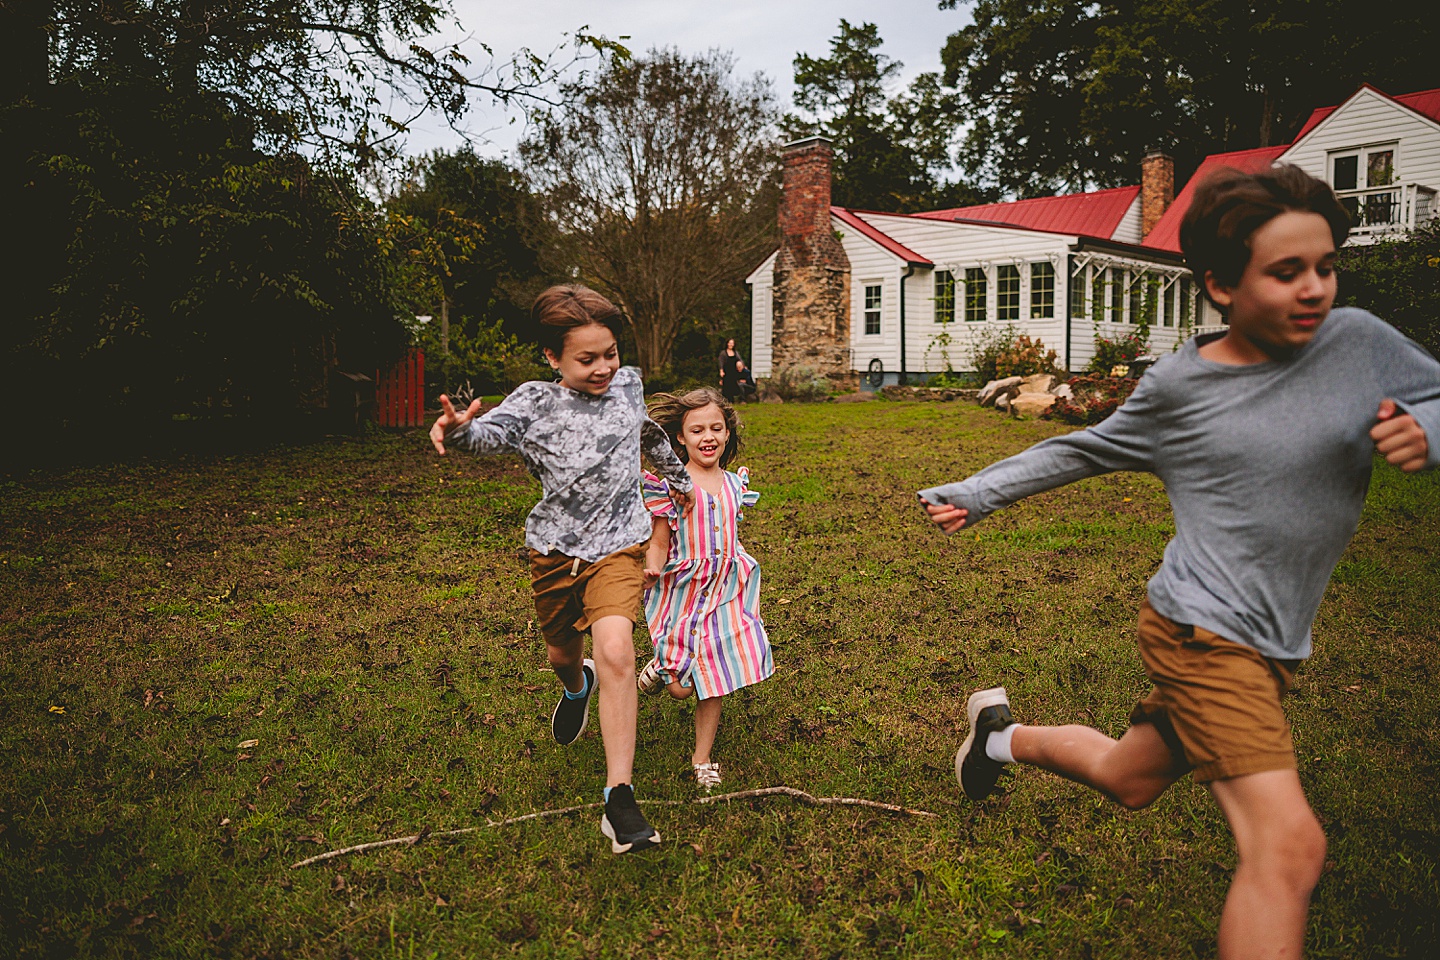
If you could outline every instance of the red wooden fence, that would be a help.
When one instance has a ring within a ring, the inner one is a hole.
[[[424,350],[413,348],[387,372],[377,371],[376,416],[379,425],[387,427],[412,427],[426,425],[425,402]]]

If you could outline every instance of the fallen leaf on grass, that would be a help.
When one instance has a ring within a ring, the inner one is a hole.
[[[64,715],[66,712],[66,707],[59,705],[51,705],[47,708],[49,713],[57,715]]]
[[[246,749],[258,746],[259,740],[257,739],[249,739],[240,742],[237,747],[240,749]]]

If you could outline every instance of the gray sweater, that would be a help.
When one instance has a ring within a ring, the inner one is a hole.
[[[1202,359],[1194,338],[1146,372],[1130,398],[1110,418],[1091,428],[1044,441],[961,482],[920,491],[925,499],[968,509],[967,527],[1023,497],[1087,477],[1118,470],[1152,472],[1165,483],[1177,531],[1147,589],[1152,607],[1171,620],[1198,625],[1278,659],[1308,658],[1311,651],[1311,625],[1332,572],[1356,528],[1368,488],[1375,449],[1369,435],[1382,399],[1392,398],[1424,428],[1429,442],[1428,468],[1440,464],[1440,364],[1414,342],[1366,311],[1345,307],[1331,312],[1311,342],[1289,360],[1237,366]]]
[[[621,367],[604,394],[595,396],[552,383],[533,381],[522,384],[492,410],[445,435],[445,442],[482,455],[517,451],[532,475],[542,482],[543,497],[526,518],[526,545],[546,555],[554,551],[591,562],[650,539],[652,523],[642,501],[640,456],[642,448],[673,487],[688,492],[694,485],[663,430],[646,415],[641,377],[635,367]]]

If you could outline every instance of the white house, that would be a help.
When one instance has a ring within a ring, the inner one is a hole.
[[[1357,220],[1351,243],[1422,225],[1435,215],[1440,175],[1440,89],[1393,98],[1366,84],[1341,105],[1316,109],[1290,145],[1208,156],[1177,198],[1173,193],[1173,162],[1159,153],[1144,158],[1141,186],[905,215],[853,210],[829,205],[830,150],[824,138],[805,139],[787,147],[781,218],[783,245],[746,278],[752,289],[752,366],[761,377],[783,366],[810,364],[834,377],[863,377],[872,384],[969,366],[971,341],[1006,324],[1056,350],[1062,366],[1081,370],[1092,358],[1094,336],[1119,337],[1148,321],[1151,351],[1167,352],[1188,336],[1223,325],[1223,318],[1201,297],[1179,255],[1178,229],[1196,183],[1220,165],[1257,170],[1277,161],[1294,163],[1331,184]]]

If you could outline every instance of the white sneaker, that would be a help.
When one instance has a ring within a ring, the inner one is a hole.
[[[1012,717],[1006,692],[1002,686],[974,692],[967,702],[968,735],[956,754],[955,763],[957,780],[966,796],[975,801],[982,800],[993,791],[1005,764],[990,758],[986,751],[986,742],[991,733],[998,733],[1015,722]]]

